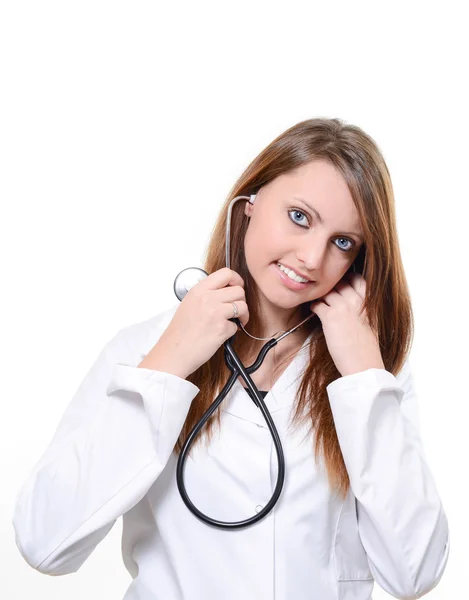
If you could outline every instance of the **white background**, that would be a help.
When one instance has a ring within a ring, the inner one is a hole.
[[[16,548],[11,520],[16,492],[44,450],[76,388],[106,342],[122,327],[148,318],[177,303],[172,287],[175,275],[186,266],[199,266],[218,210],[243,168],[276,136],[298,121],[318,116],[337,117],[360,126],[376,140],[385,157],[394,183],[400,243],[415,312],[416,332],[412,353],[426,453],[450,522],[451,548],[449,563],[440,584],[427,596],[433,600],[466,596],[468,516],[465,483],[469,452],[467,430],[468,298],[467,294],[468,220],[467,26],[463,2],[268,2],[254,1],[221,2],[19,1],[2,2],[0,17],[0,120],[1,266],[2,270],[1,351],[2,377],[0,431],[2,484],[0,523],[1,596],[9,599],[121,599],[131,580],[120,559],[121,520],[76,574],[51,578],[28,567]],[[373,600],[390,597],[376,585]]]

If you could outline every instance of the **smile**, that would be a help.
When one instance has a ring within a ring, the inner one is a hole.
[[[315,284],[315,282],[308,280],[300,276],[289,268],[285,267],[280,263],[275,262],[271,264],[271,268],[273,268],[277,274],[282,284],[291,290],[296,291],[300,291],[305,289]]]
[[[306,283],[310,282],[310,280],[301,276],[293,270],[287,267],[286,267],[280,263],[277,263],[277,266],[289,277],[293,280],[302,283]]]

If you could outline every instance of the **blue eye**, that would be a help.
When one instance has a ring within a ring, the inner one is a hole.
[[[349,252],[353,249],[354,245],[355,244],[346,238],[335,238],[338,240],[343,240],[349,243],[351,247],[347,248],[340,248],[339,246],[339,249],[345,252]]]
[[[304,212],[297,209],[290,209],[288,213],[290,220],[295,224],[301,227],[308,227],[304,222],[300,222],[302,217],[306,219],[306,223],[310,224],[309,223],[307,216]],[[343,237],[340,237],[336,240],[341,240],[345,241],[349,243],[349,247],[345,248],[337,246],[341,251],[346,253],[352,251],[355,245],[353,241]],[[294,219],[292,216],[300,216],[300,221]]]
[[[289,215],[291,220],[296,224],[303,226],[305,226],[292,218],[290,215],[293,213],[297,215],[301,215],[306,218],[307,223],[308,221],[306,215],[301,211],[294,209],[293,210],[289,210],[288,213]]]

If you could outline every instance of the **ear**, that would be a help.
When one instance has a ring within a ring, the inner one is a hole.
[[[253,206],[256,196],[255,194],[252,194],[249,201],[245,203],[245,211],[244,211],[246,216],[251,217],[253,212]]]

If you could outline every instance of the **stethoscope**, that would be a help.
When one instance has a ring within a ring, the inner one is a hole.
[[[269,340],[261,349],[254,363],[249,367],[244,367],[232,345],[233,336],[224,343],[224,353],[225,363],[232,373],[225,385],[217,397],[192,430],[184,443],[177,462],[176,479],[179,492],[185,504],[194,515],[205,523],[219,528],[232,530],[250,526],[264,518],[274,507],[280,496],[283,487],[285,475],[285,463],[282,445],[276,427],[260,393],[250,376],[254,372],[261,366],[268,351],[272,348],[281,340],[296,330],[316,314],[312,313],[297,325],[286,332],[276,332],[284,334],[277,338],[254,338],[260,340]],[[254,403],[261,411],[266,422],[274,442],[278,463],[278,471],[277,480],[273,494],[271,498],[259,513],[252,517],[241,521],[231,522],[226,522],[213,519],[204,514],[194,505],[189,497],[185,488],[183,475],[185,462],[193,442],[207,421],[228,394],[239,376],[242,377],[251,393]],[[208,275],[202,268],[192,267],[180,272],[175,279],[174,286],[174,291],[179,300],[182,300],[189,290]],[[256,195],[246,196],[237,196],[230,202],[227,214],[225,247],[226,257],[226,266],[230,269],[230,232],[232,207],[237,200],[246,199],[253,205]],[[246,334],[251,336],[244,327],[237,317],[229,319],[238,324]]]

